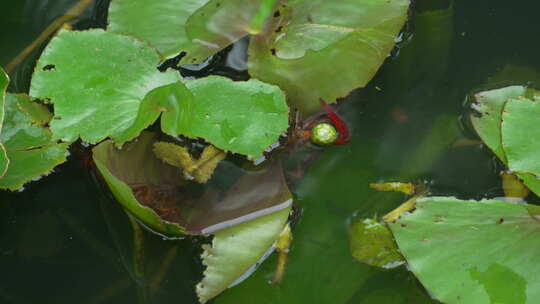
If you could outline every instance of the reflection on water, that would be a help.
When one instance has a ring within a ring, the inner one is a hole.
[[[375,193],[367,189],[367,183],[400,179],[428,180],[435,194],[471,198],[503,196],[498,173],[501,167],[486,150],[477,145],[454,145],[454,140],[475,139],[473,131],[461,129],[457,119],[465,112],[462,102],[468,93],[485,84],[486,80],[509,64],[540,70],[540,57],[536,55],[537,42],[530,39],[538,36],[540,27],[536,14],[540,4],[531,0],[520,5],[502,0],[485,0],[469,1],[455,0],[447,35],[439,35],[444,41],[422,40],[419,25],[411,27],[412,39],[403,43],[398,56],[390,59],[366,89],[356,91],[344,100],[338,111],[349,124],[353,137],[351,144],[326,149],[309,164],[303,159],[313,151],[291,156],[286,165],[288,176],[298,176],[292,191],[302,212],[293,232],[295,236],[286,274],[278,293],[264,279],[274,271],[275,259],[271,257],[255,275],[217,299],[214,303],[226,303],[250,295],[254,300],[263,295],[280,303],[317,303],[330,298],[335,303],[411,303],[415,301],[393,297],[400,293],[428,302],[418,285],[405,270],[381,271],[352,261],[347,248],[347,222],[354,213],[360,216],[380,215],[392,209],[404,199],[399,194]],[[4,274],[0,280],[0,303],[38,303],[46,299],[50,303],[114,303],[135,302],[142,289],[156,303],[196,303],[193,287],[200,278],[202,267],[198,257],[202,238],[167,241],[145,232],[147,276],[134,280],[130,226],[123,213],[79,165],[77,157],[72,157],[70,162],[59,167],[50,176],[28,185],[22,193],[0,192],[0,268]],[[32,40],[47,24],[76,1],[25,1],[5,0],[0,5],[5,17],[0,20],[0,64],[4,65]],[[195,76],[199,77],[211,73],[246,79],[245,65],[240,44],[228,49]],[[12,90],[27,90],[34,54],[12,74]],[[85,14],[103,26],[107,1],[98,1],[96,7]],[[92,19],[81,22],[84,28],[96,22]],[[448,62],[444,69],[432,64]],[[511,82],[514,76],[510,73],[503,80]],[[339,289],[326,283],[339,282]],[[153,189],[138,192],[143,196]]]

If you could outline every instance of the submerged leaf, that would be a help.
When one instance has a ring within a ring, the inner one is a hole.
[[[247,172],[227,161],[221,161],[216,169],[212,178],[204,186],[182,180],[182,169],[167,164],[155,156],[153,150],[154,143],[165,140],[156,134],[143,132],[137,141],[129,143],[120,150],[116,149],[111,141],[106,141],[94,148],[94,161],[118,201],[150,228],[169,236],[181,235],[185,232],[191,234],[209,234],[276,211],[289,207],[293,199],[285,182],[280,163],[276,161],[270,163],[267,168],[259,171]]]
[[[502,172],[501,175],[502,184],[505,197],[509,197],[524,198],[530,193],[529,189],[523,184],[515,174],[510,173],[506,172]]]
[[[189,180],[194,179],[200,183],[205,183],[209,180],[218,164],[222,160],[226,157],[226,153],[216,148],[212,145],[205,147],[201,155],[198,159],[194,161],[187,148],[172,143],[164,142],[155,142],[153,150],[157,157],[168,164],[182,169],[185,177]]]
[[[199,300],[203,303],[214,297],[233,284],[238,280],[242,281],[246,275],[250,275],[250,267],[256,267],[257,262],[268,252],[283,230],[286,224],[291,209],[287,208],[280,211],[215,233],[213,240],[211,245],[203,245],[204,251],[202,255],[203,264],[207,266],[204,272],[204,278],[196,287]]]
[[[353,257],[358,260],[369,265],[387,268],[393,268],[405,263],[404,259],[399,252],[394,240],[391,232],[387,226],[372,219],[364,219],[353,224],[350,229],[350,250]]]
[[[138,112],[140,103],[147,93],[153,89],[180,80],[178,73],[172,71],[161,73],[155,67],[161,61],[156,51],[144,43],[131,37],[115,34],[98,29],[84,31],[72,31],[62,30],[51,41],[45,49],[38,62],[31,83],[30,94],[35,97],[49,99],[55,106],[55,116],[51,123],[51,129],[54,133],[54,138],[72,142],[80,136],[86,142],[95,143],[109,136],[122,142],[134,138],[122,135],[124,131],[133,124]]]
[[[450,197],[430,197],[417,200],[416,211],[401,217],[395,224],[389,224],[400,249],[411,269],[433,296],[445,303],[534,303],[540,295],[540,290],[531,287],[540,284],[537,274],[540,270],[539,249],[536,240],[540,234],[540,224],[535,215],[540,211],[538,206],[515,204],[495,200],[465,201]]]
[[[51,116],[46,107],[33,101],[27,95],[18,95],[8,94],[6,98],[5,117],[4,124],[0,138],[0,144],[4,146],[0,148],[0,154],[5,154],[9,160],[9,166],[2,178],[0,175],[0,188],[5,189],[16,190],[22,187],[26,183],[43,175],[50,173],[54,167],[64,162],[68,153],[67,148],[69,144],[63,143],[59,143],[52,139],[51,132],[46,125]]]
[[[309,114],[317,111],[320,107],[319,98],[333,104],[337,98],[346,96],[353,89],[365,86],[374,75],[393,47],[397,36],[406,19],[409,4],[409,0],[345,0],[338,3],[324,0],[295,0],[284,3],[273,17],[264,33],[253,37],[249,49],[249,72],[255,78],[278,85],[286,91],[289,101],[295,107]],[[337,78],[334,71],[340,71]]]

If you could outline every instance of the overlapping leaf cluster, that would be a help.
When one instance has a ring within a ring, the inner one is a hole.
[[[538,117],[540,117],[540,92],[523,86],[511,86],[509,87],[477,93],[472,107],[477,113],[470,118],[475,129],[484,142],[503,163],[524,182],[526,186],[540,196],[540,140],[540,130],[538,126]]]
[[[395,39],[406,19],[409,0],[343,0],[338,2],[321,0],[288,0],[284,1],[268,0],[243,1],[239,0],[170,0],[157,2],[140,0],[131,1],[113,0],[109,12],[109,29],[115,32],[129,34],[149,41],[165,59],[185,51],[181,64],[202,63],[206,58],[247,35],[252,34],[248,57],[249,73],[255,78],[278,85],[287,93],[289,104],[309,115],[320,108],[319,98],[333,104],[337,98],[346,96],[353,89],[365,86],[381,65],[394,45]],[[335,77],[335,71],[339,71],[339,77]]]
[[[174,211],[170,218],[177,216],[175,207],[147,208],[141,201],[156,192],[163,193],[183,185],[171,181],[181,169],[166,165],[156,158],[144,144],[150,137],[140,133],[161,118],[161,132],[174,137],[200,138],[218,149],[256,159],[285,132],[288,126],[289,110],[282,88],[287,95],[289,104],[308,115],[318,110],[321,98],[331,103],[368,82],[387,56],[406,18],[409,0],[343,0],[341,4],[297,0],[283,1],[270,0],[242,1],[199,0],[135,1],[113,0],[109,8],[109,28],[83,31],[61,30],[48,44],[36,65],[29,95],[5,95],[8,79],[3,72],[0,79],[0,145],[0,188],[18,189],[28,182],[50,172],[54,167],[66,160],[68,145],[78,139],[91,144],[102,143],[93,150],[96,164],[117,199],[148,226],[164,234],[180,236],[186,233],[214,233],[215,237],[211,247],[206,247],[203,261],[208,266],[205,279],[198,287],[200,299],[204,301],[218,294],[240,276],[267,251],[284,227],[292,200],[278,163],[259,173],[260,177],[246,176],[238,180],[233,189],[247,189],[238,205],[247,210],[233,215],[243,220],[219,219],[227,225],[220,223],[205,231],[206,220],[183,226],[162,217],[156,210]],[[185,52],[180,64],[198,64],[248,34],[253,35],[249,53],[249,73],[257,79],[237,83],[217,76],[194,80],[183,79],[175,70],[159,71],[156,67],[166,59]],[[145,164],[131,172],[119,156]],[[161,202],[176,202],[180,198],[161,195]],[[205,210],[201,207],[190,214],[203,218]],[[254,191],[254,180],[260,185],[262,191]],[[261,211],[265,208],[275,213],[264,216]],[[336,69],[341,71],[342,78],[333,77]],[[205,182],[211,177],[209,173],[199,179]],[[114,147],[124,146],[127,155]],[[213,171],[224,156],[211,167]],[[231,198],[226,196],[223,201],[230,203]],[[246,217],[243,212],[254,214]]]
[[[1,87],[0,114],[0,189],[18,190],[30,180],[36,179],[51,172],[55,166],[65,162],[68,153],[67,148],[68,144],[54,140],[48,125],[52,117],[47,107],[22,94],[4,94],[8,84],[8,79],[4,72],[0,71],[3,79]]]

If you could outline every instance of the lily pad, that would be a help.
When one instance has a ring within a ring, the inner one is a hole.
[[[75,140],[80,136],[82,140],[91,143],[96,143],[109,136],[120,142],[132,139],[122,134],[126,129],[133,124],[138,112],[140,104],[146,94],[154,88],[178,81],[180,77],[177,72],[171,71],[161,73],[155,68],[161,59],[156,51],[145,43],[131,37],[116,34],[97,29],[85,31],[74,31],[62,30],[51,41],[45,49],[38,62],[31,83],[30,94],[35,97],[47,99],[55,105],[55,116],[50,125],[55,138],[70,142]]]
[[[107,30],[112,32],[129,35],[148,41],[151,45],[155,47],[163,57],[170,57],[179,53],[190,41],[187,34],[185,24],[190,16],[210,0],[164,0],[158,1],[136,0],[113,0],[109,6],[108,15],[108,25]]]
[[[0,133],[1,135],[4,116],[5,93],[9,82],[9,78],[7,74],[0,68]],[[0,178],[2,178],[6,172],[9,164],[9,160],[7,157],[7,153],[2,143],[0,141]]]
[[[519,172],[530,173],[540,177],[540,129],[538,126],[540,115],[540,102],[538,99],[534,100],[528,99],[524,98],[510,99],[506,104],[502,116],[502,142],[507,160],[509,169]]]
[[[270,249],[284,228],[291,209],[287,208],[280,211],[215,233],[213,240],[211,245],[203,245],[204,251],[202,255],[203,264],[207,266],[205,271],[203,280],[197,285],[197,293],[202,304],[203,303],[214,297],[233,284],[239,279],[241,280],[245,274],[249,274],[250,268],[254,266]]]
[[[400,249],[414,273],[435,298],[445,303],[534,303],[540,294],[540,290],[533,288],[540,283],[537,274],[540,269],[538,258],[539,248],[535,241],[540,232],[540,223],[536,215],[540,207],[493,200],[473,201],[464,201],[449,197],[431,197],[418,199],[415,212],[403,215],[396,223],[389,224]]]
[[[163,112],[161,120],[161,127],[164,132],[172,136],[182,135],[192,138],[202,138],[213,145],[223,150],[245,155],[253,159],[257,158],[287,130],[289,110],[285,100],[285,96],[279,88],[254,79],[248,81],[236,82],[226,78],[217,76],[212,76],[189,81],[185,83],[178,82],[158,88],[149,93],[143,102],[137,119],[130,129],[140,130],[151,124]]]
[[[254,159],[260,157],[265,149],[278,140],[279,136],[287,130],[288,126],[289,109],[285,100],[285,96],[279,87],[267,84],[255,79],[243,82],[234,82],[226,78],[215,76],[187,82],[186,86],[194,95],[193,103],[180,109],[182,119],[176,126],[177,133],[192,137],[199,137],[204,138],[215,146],[224,150],[242,154]]]
[[[331,103],[338,98],[346,96],[353,89],[365,86],[375,74],[394,46],[395,40],[406,19],[409,5],[409,0],[344,0],[339,2],[319,0],[295,0],[284,3],[275,14],[264,33],[253,37],[249,49],[249,73],[255,78],[278,85],[285,90],[291,104],[308,114],[317,111],[320,107],[319,98]],[[337,78],[335,71],[339,71]]]
[[[520,86],[512,86],[504,88],[482,92],[475,95],[475,102],[472,106],[477,112],[470,117],[476,131],[489,148],[524,182],[526,186],[540,196],[540,181],[538,177],[540,170],[538,164],[540,157],[535,139],[538,138],[535,118],[540,110],[537,99],[538,91]]]
[[[27,95],[20,95],[6,94],[4,125],[0,137],[0,142],[3,146],[9,160],[9,166],[4,176],[0,178],[0,189],[6,189],[15,190],[19,189],[26,183],[38,178],[51,172],[54,167],[66,161],[68,143],[59,143],[52,139],[51,131],[47,127],[48,120],[51,116],[46,107],[33,101]]]
[[[475,94],[475,101],[472,105],[472,108],[478,112],[471,116],[471,119],[473,126],[484,142],[503,162],[506,162],[505,156],[501,142],[501,127],[502,113],[504,105],[508,99],[524,96],[527,90],[524,86],[512,86],[504,88],[486,91]]]
[[[94,148],[94,160],[100,172],[118,201],[146,225],[158,232],[170,236],[179,236],[185,234],[209,234],[289,207],[292,202],[292,197],[285,182],[280,163],[276,161],[269,164],[267,168],[259,171],[247,172],[225,160],[220,162],[212,178],[201,188],[197,183],[181,179],[183,174],[181,169],[167,164],[155,156],[153,150],[154,142],[166,140],[155,133],[143,132],[138,140],[127,144],[119,151],[111,141],[105,141]]]

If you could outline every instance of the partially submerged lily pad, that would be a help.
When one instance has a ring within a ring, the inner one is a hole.
[[[250,267],[256,267],[256,263],[270,250],[273,244],[277,239],[285,226],[291,209],[287,208],[280,211],[215,233],[213,240],[211,245],[203,245],[204,251],[202,258],[203,264],[207,266],[204,272],[204,278],[197,286],[197,293],[202,304],[217,295],[227,288],[235,284],[237,280],[245,279],[244,275],[249,275]]]
[[[55,106],[55,116],[51,123],[51,129],[54,133],[54,138],[66,141],[74,141],[80,136],[82,140],[91,143],[96,143],[109,136],[121,141],[130,140],[134,136],[126,137],[123,133],[135,120],[141,102],[146,94],[154,88],[178,81],[180,77],[177,72],[171,71],[161,73],[155,68],[160,61],[157,52],[145,43],[130,37],[107,32],[100,29],[93,29],[86,31],[74,31],[62,30],[50,42],[39,59],[31,82],[30,95],[36,97],[50,100]]]
[[[404,259],[400,253],[399,253],[391,232],[385,224],[382,224],[372,219],[364,219],[353,224],[350,229],[350,245],[351,255],[356,259],[369,265],[377,266],[385,268],[393,268],[405,263]]]
[[[9,165],[3,177],[0,178],[0,189],[6,189],[15,190],[19,189],[26,183],[43,175],[50,173],[54,167],[64,162],[68,153],[67,148],[68,144],[64,143],[59,143],[52,138],[51,132],[46,125],[48,123],[51,116],[46,107],[33,101],[27,95],[18,95],[8,94],[6,97],[4,127],[0,136],[0,143],[5,149],[9,161]]]
[[[464,201],[449,197],[429,197],[419,199],[414,212],[402,216],[397,222],[389,224],[399,247],[414,273],[435,298],[445,303],[535,303],[540,294],[540,290],[534,287],[540,283],[537,273],[540,269],[539,246],[536,240],[540,234],[540,223],[537,217],[540,211],[539,207],[531,205],[517,204],[494,200],[472,201]]]
[[[266,169],[252,172],[246,172],[230,162],[224,161],[220,162],[212,178],[206,184],[202,185],[182,179],[183,174],[181,169],[168,165],[154,155],[153,144],[164,139],[153,133],[143,132],[137,141],[127,144],[120,150],[116,149],[111,141],[106,141],[94,148],[94,160],[99,170],[119,202],[145,224],[156,231],[169,236],[178,236],[184,234],[209,234],[259,217],[289,207],[292,202],[292,197],[285,182],[280,163],[276,161],[270,163]]]
[[[236,82],[221,76],[211,76],[205,78],[183,82],[178,82],[155,89],[148,94],[141,105],[138,116],[133,125],[126,131],[130,137],[154,122],[162,112],[161,127],[164,132],[172,136],[182,135],[191,138],[202,138],[213,145],[223,150],[245,155],[253,159],[260,157],[265,149],[278,140],[288,127],[289,108],[286,103],[284,94],[278,87],[261,82],[255,79]]]

